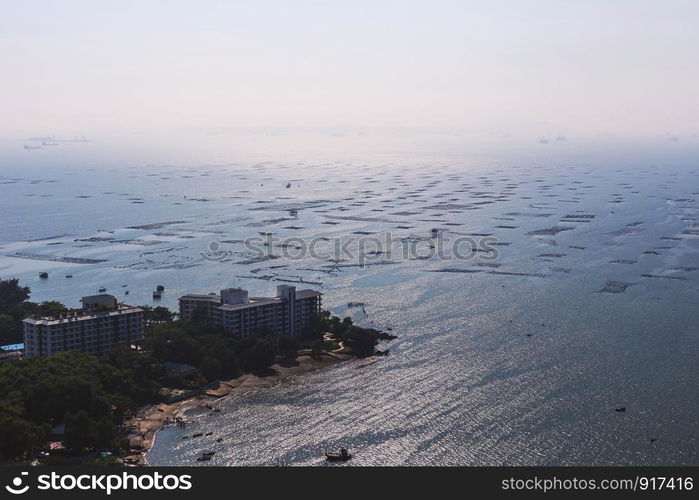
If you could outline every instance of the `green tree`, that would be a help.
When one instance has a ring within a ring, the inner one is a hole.
[[[278,344],[280,354],[288,358],[294,358],[296,355],[300,347],[298,340],[294,337],[289,335],[283,335],[279,337]]]
[[[74,413],[66,413],[64,421],[65,426],[64,431],[64,442],[65,446],[74,451],[81,451],[88,447],[92,446],[94,441],[94,437],[96,433],[96,423],[85,410],[80,410]]]
[[[318,339],[311,344],[311,351],[313,356],[317,356],[321,354],[325,349],[325,343],[322,339]]]
[[[220,378],[222,373],[222,365],[220,361],[214,357],[205,357],[201,365],[201,371],[204,376],[208,381],[212,381],[216,380]]]
[[[248,349],[244,352],[243,361],[245,369],[250,372],[258,371],[266,368],[273,364],[275,360],[277,352],[277,347],[275,342],[267,338],[262,339],[256,339],[255,343]]]
[[[371,329],[366,329],[355,327],[351,327],[344,336],[343,339],[357,356],[364,357],[370,356],[374,354],[374,349],[378,342],[378,336],[376,331]]]
[[[154,308],[150,306],[139,306],[144,312],[144,319],[147,324],[158,324],[175,321],[174,320],[177,314],[171,311],[167,308],[162,306],[157,306]]]
[[[0,459],[6,460],[13,459],[34,451],[40,447],[45,432],[40,426],[24,420],[15,416],[5,415],[0,415]]]
[[[108,395],[107,396],[107,400],[111,406],[113,419],[118,423],[127,418],[129,418],[136,413],[138,409],[138,405],[132,398],[120,393],[113,393]]]
[[[103,448],[111,446],[116,434],[116,429],[113,423],[107,418],[96,420],[85,410],[79,410],[75,413],[66,413],[64,422],[65,426],[64,437],[64,444],[70,449],[74,451],[79,452],[87,448]]]
[[[2,345],[21,342],[22,336],[22,330],[21,323],[11,315],[5,314],[0,314],[0,345]]]
[[[155,327],[152,333],[146,338],[145,345],[155,358],[164,361],[170,361],[191,364],[195,366],[199,365],[201,361],[201,348],[197,341],[188,334],[181,325],[174,323],[166,323]]]
[[[0,280],[0,310],[5,311],[20,304],[29,298],[31,291],[27,285],[23,287],[19,286],[19,280],[15,278],[16,279]]]
[[[55,301],[44,301],[38,305],[39,315],[44,316],[52,317],[57,316],[64,313],[68,310],[65,305],[59,302]]]

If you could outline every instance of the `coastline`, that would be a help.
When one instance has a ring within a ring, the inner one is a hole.
[[[205,390],[203,394],[184,399],[174,403],[158,403],[146,406],[140,409],[137,414],[124,424],[129,430],[127,434],[132,450],[138,450],[119,459],[124,465],[137,466],[149,466],[145,456],[153,445],[158,431],[175,423],[178,418],[185,419],[185,413],[194,408],[203,407],[225,397],[239,397],[256,391],[273,387],[288,377],[309,372],[355,358],[353,354],[325,352],[315,357],[306,354],[300,355],[292,360],[282,360],[274,364],[264,372],[256,374],[250,373],[228,380],[220,380],[218,388]]]

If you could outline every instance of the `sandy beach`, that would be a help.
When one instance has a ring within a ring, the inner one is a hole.
[[[245,374],[233,379],[219,381],[218,388],[206,390],[203,394],[170,404],[162,403],[145,406],[135,416],[124,424],[129,431],[127,436],[134,452],[121,458],[124,465],[149,466],[145,456],[153,444],[157,432],[164,427],[174,424],[178,418],[185,419],[187,411],[198,407],[202,407],[224,397],[238,397],[259,390],[273,387],[287,377],[312,371],[354,358],[352,354],[324,353],[316,357],[301,355],[294,359],[276,363],[263,373]]]

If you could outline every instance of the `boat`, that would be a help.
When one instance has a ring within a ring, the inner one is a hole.
[[[206,452],[202,453],[202,456],[197,458],[197,461],[210,461],[211,459],[216,453],[215,451],[209,451],[211,452]]]
[[[68,280],[68,278],[72,278],[73,277],[72,274],[68,274],[65,276]]]
[[[155,291],[154,291],[152,295],[153,299],[160,299],[162,295],[161,292]]]
[[[156,290],[158,292],[163,292],[165,289],[166,288],[162,285],[157,285]]]
[[[46,272],[42,272],[38,274],[41,279],[47,279],[48,277],[48,273]]]
[[[352,458],[352,454],[348,453],[348,452],[345,448],[341,448],[339,453],[329,452],[325,454],[327,460],[332,462],[343,461],[347,461]]]
[[[101,292],[106,292],[106,288],[103,287],[99,289],[98,292],[103,293]]]

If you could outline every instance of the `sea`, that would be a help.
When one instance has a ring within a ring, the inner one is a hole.
[[[389,330],[399,338],[381,345],[389,355],[349,361],[285,380],[275,387],[215,402],[218,411],[193,410],[186,430],[171,426],[159,432],[146,460],[153,465],[325,465],[324,453],[346,447],[355,457],[345,465],[699,465],[699,156],[696,144],[676,152],[672,143],[652,150],[595,146],[584,148],[562,141],[532,145],[525,154],[470,155],[467,148],[406,154],[303,155],[217,155],[215,161],[171,158],[166,162],[127,160],[75,152],[99,147],[99,143],[69,143],[7,154],[0,170],[0,278],[16,277],[32,289],[32,301],[57,300],[76,308],[81,297],[105,290],[128,304],[177,307],[177,298],[186,293],[207,293],[233,286],[246,288],[253,296],[274,296],[278,284],[321,290],[324,307],[361,325]],[[217,452],[209,463],[196,462],[203,451]],[[159,284],[166,288],[159,300],[151,294]],[[193,433],[213,434],[195,439],[182,439]]]

